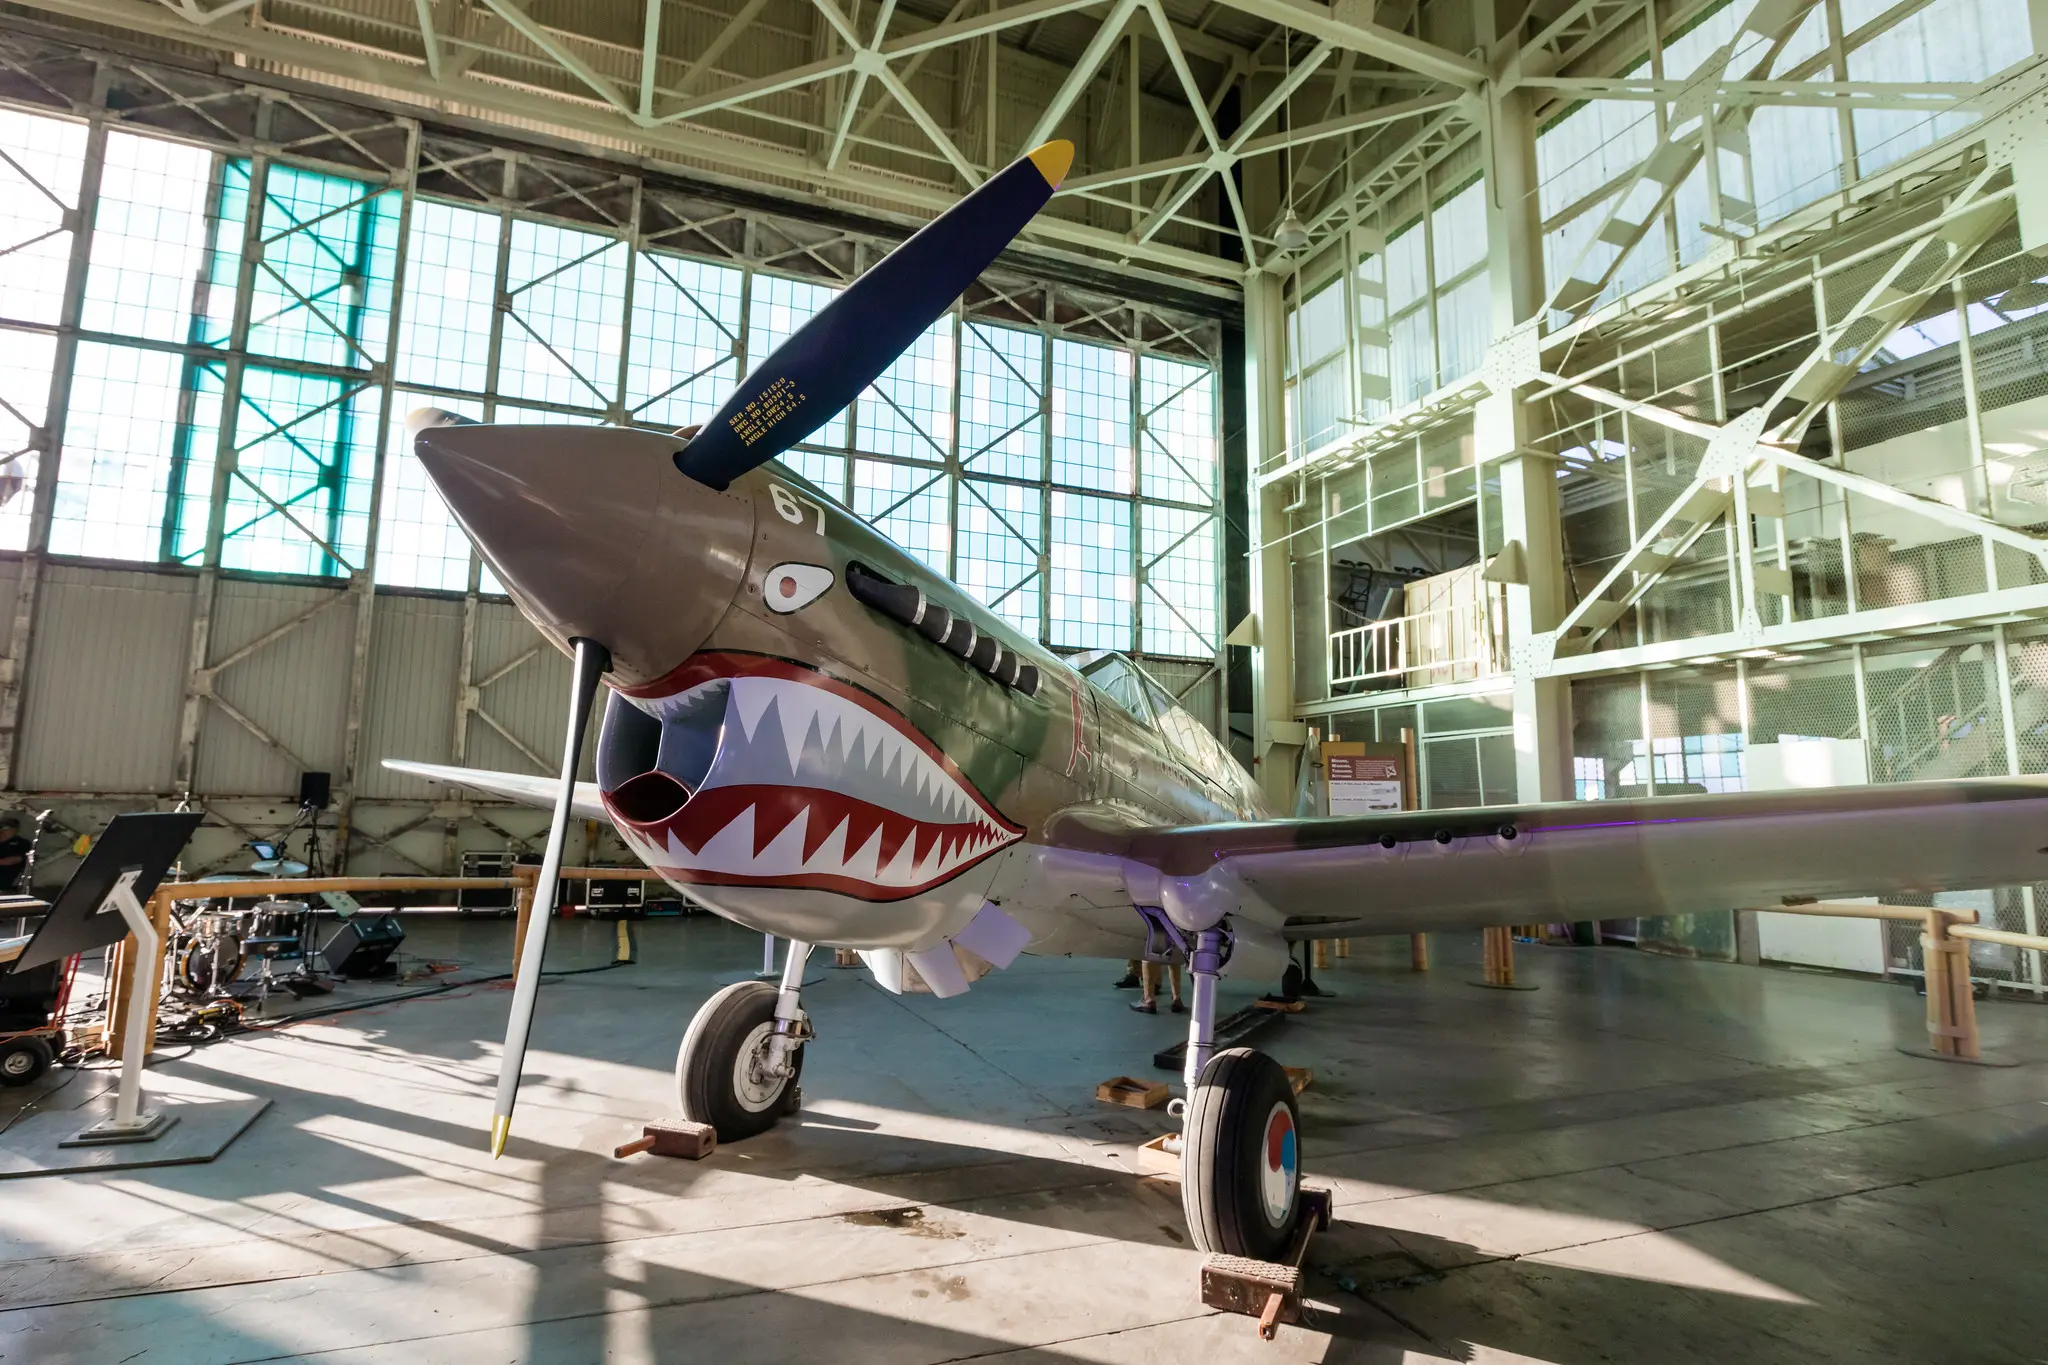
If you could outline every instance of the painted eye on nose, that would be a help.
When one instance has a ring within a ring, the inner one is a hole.
[[[793,562],[774,566],[764,576],[762,592],[765,604],[777,614],[787,614],[798,610],[814,601],[832,586],[835,577],[830,569],[815,565]]]

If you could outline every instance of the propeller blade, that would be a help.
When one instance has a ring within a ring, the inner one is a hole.
[[[568,826],[573,816],[574,793],[583,740],[601,676],[610,666],[609,650],[595,641],[580,637],[574,640],[572,692],[561,777],[541,869],[536,883],[530,921],[517,971],[492,1120],[491,1153],[494,1159],[502,1154],[510,1129],[554,904]]]
[[[1060,139],[1043,144],[999,172],[876,264],[771,353],[675,458],[680,470],[716,490],[785,451],[828,421],[870,384],[937,319],[1047,202],[1073,162],[1073,144]]]

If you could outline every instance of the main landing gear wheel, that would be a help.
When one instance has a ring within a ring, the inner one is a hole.
[[[765,982],[747,981],[728,986],[708,999],[694,1017],[679,1050],[676,1073],[679,1104],[685,1119],[714,1126],[719,1142],[731,1142],[760,1133],[796,1107],[803,1056],[801,1043],[792,1051],[787,1069],[779,1074],[767,1064],[775,1028],[776,987]]]
[[[40,1036],[32,1035],[13,1039],[0,1044],[0,1085],[12,1087],[27,1085],[42,1075],[51,1065],[53,1057],[47,1042]]]
[[[1294,1093],[1282,1067],[1265,1054],[1246,1047],[1217,1052],[1204,1066],[1188,1099],[1183,1131],[1182,1182],[1184,1211],[1197,1249],[1273,1262],[1285,1253],[1300,1215],[1300,1150],[1298,1112]]]

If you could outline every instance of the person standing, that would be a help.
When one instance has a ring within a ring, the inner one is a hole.
[[[33,844],[27,839],[20,836],[20,822],[13,818],[0,819],[0,893],[26,894],[27,888],[21,885]]]
[[[1186,1008],[1182,996],[1182,965],[1176,960],[1167,965],[1149,961],[1141,962],[1142,998],[1129,1006],[1133,1011],[1151,1014],[1157,1014],[1156,998],[1162,971],[1171,969],[1171,1000],[1170,1009],[1172,1013],[1184,1013]]]

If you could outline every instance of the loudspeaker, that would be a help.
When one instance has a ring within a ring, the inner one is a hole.
[[[372,919],[360,916],[343,923],[323,948],[322,956],[328,972],[350,977],[364,977],[376,974],[405,937],[405,931],[393,915],[386,913]]]
[[[330,773],[317,771],[302,772],[299,793],[299,804],[301,809],[325,810],[330,804]]]

